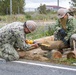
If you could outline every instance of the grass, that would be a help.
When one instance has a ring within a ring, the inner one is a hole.
[[[32,39],[36,39],[44,37],[53,35],[54,31],[52,29],[51,31],[50,25],[44,25],[46,26],[42,25],[39,25],[36,30],[32,33],[27,35],[27,38]]]
[[[8,15],[0,16],[0,18],[1,22],[6,23],[15,22],[13,21],[18,21],[25,22],[26,20],[25,16],[21,14],[19,15],[10,15],[12,16]]]
[[[69,62],[67,63],[73,65],[73,63],[76,63],[76,59],[67,59],[66,62]]]

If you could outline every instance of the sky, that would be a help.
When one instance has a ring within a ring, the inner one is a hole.
[[[25,0],[26,6],[25,4],[25,8],[36,8],[40,6],[40,4],[53,5],[57,5],[57,0]],[[59,2],[59,6],[67,8],[71,7],[70,6],[69,2],[72,0],[59,0],[60,4]]]

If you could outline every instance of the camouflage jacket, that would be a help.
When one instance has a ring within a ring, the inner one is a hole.
[[[1,48],[3,44],[8,44],[6,43],[13,45],[11,46],[16,46],[22,49],[22,50],[26,50],[31,46],[25,43],[26,35],[24,32],[24,28],[23,23],[19,22],[14,22],[12,23],[11,23],[7,25],[3,26],[5,27],[0,28],[0,48]]]
[[[75,33],[76,33],[76,19],[73,17],[69,16],[67,21],[66,24],[66,30],[67,36],[63,39],[67,40],[70,39],[71,35]],[[60,20],[58,20],[55,26],[55,35],[58,31],[58,30],[62,28],[62,26],[59,21]],[[61,40],[59,38],[55,36],[56,39],[59,40]]]

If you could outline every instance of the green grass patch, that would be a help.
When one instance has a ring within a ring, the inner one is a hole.
[[[46,26],[42,25],[41,26],[39,25],[35,31],[33,33],[27,34],[27,38],[30,39],[34,39],[32,40],[44,37],[53,35],[54,31],[50,26],[51,25],[44,25]]]

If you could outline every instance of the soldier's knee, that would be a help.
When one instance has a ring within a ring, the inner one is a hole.
[[[10,60],[14,61],[12,60],[18,60],[19,59],[19,55],[17,54],[15,55],[11,56],[13,55],[10,56]]]
[[[71,36],[71,40],[72,39],[76,40],[76,34],[74,34]]]
[[[4,57],[7,61],[11,61],[18,60],[19,59],[19,55],[17,54],[18,55],[14,55],[10,54],[9,56],[9,53],[7,57],[4,56]]]
[[[9,54],[6,60],[11,61],[18,60],[19,59],[19,55],[14,55],[16,56],[10,55]]]
[[[15,60],[18,60],[19,59],[19,55],[16,55],[15,58]]]

